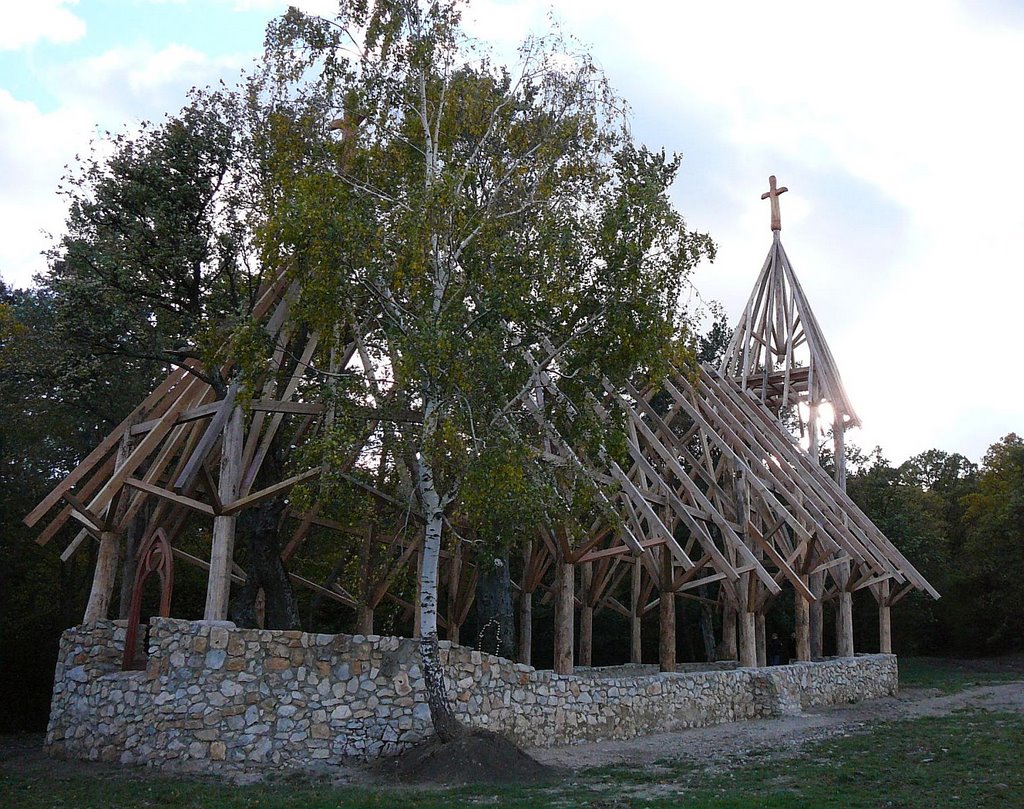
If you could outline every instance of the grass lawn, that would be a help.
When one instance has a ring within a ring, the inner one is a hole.
[[[673,807],[803,807],[856,809],[860,807],[958,807],[1024,807],[1024,717],[1014,714],[971,711],[948,716],[877,725],[869,732],[810,745],[795,757],[765,756],[720,774],[707,775],[684,758],[666,758],[645,769],[607,767],[582,772],[551,784],[522,787],[469,787],[456,789],[336,788],[301,778],[283,777],[263,784],[239,787],[208,780],[156,777],[147,774],[134,781],[131,769],[114,778],[92,777],[86,771],[62,776],[59,763],[49,773],[30,775],[9,772],[0,764],[0,806],[24,809],[63,807],[114,809],[124,807],[296,809],[347,807],[438,807],[491,805],[513,807]]]
[[[1024,808],[1024,715],[965,709],[951,715],[874,724],[865,732],[807,745],[797,754],[762,752],[738,764],[723,762],[711,774],[687,759],[683,748],[643,767],[603,767],[565,775],[551,782],[518,787],[406,788],[389,784],[372,787],[335,787],[306,776],[277,774],[258,785],[235,786],[209,778],[158,775],[150,770],[35,759],[34,765],[19,765],[17,756],[0,761],[0,809],[127,809],[131,807],[164,807],[168,809],[334,809],[338,807],[385,807],[389,809],[474,806],[623,808],[644,807],[807,809],[911,808],[934,809]],[[903,687],[934,687],[950,693],[972,685],[1022,679],[1020,667],[924,658],[900,658],[900,677]]]
[[[900,657],[898,661],[900,687],[913,687],[936,688],[946,693],[953,693],[969,687],[1024,679],[1024,660],[1017,658],[1001,658],[970,660],[962,660],[922,657]]]

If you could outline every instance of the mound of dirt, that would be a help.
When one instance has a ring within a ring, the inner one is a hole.
[[[504,737],[486,730],[472,729],[465,732],[451,742],[443,743],[436,738],[430,739],[393,758],[379,760],[375,768],[382,776],[389,776],[406,784],[464,784],[479,783],[512,784],[530,783],[557,776],[557,772],[554,768],[541,764]]]

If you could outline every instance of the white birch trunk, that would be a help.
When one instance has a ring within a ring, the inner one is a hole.
[[[420,653],[432,723],[439,739],[445,743],[460,734],[461,730],[448,699],[443,668],[439,657],[437,623],[439,566],[443,521],[443,508],[441,495],[437,488],[430,462],[420,454],[417,485],[425,519],[425,525],[418,598],[420,613]],[[425,437],[429,434],[436,420],[434,403],[428,400],[424,412]]]

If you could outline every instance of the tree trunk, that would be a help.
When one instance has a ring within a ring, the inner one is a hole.
[[[432,468],[426,458],[420,456],[417,483],[425,519],[424,539],[420,562],[419,590],[417,602],[419,609],[420,653],[432,723],[439,740],[446,743],[461,735],[462,728],[456,719],[447,694],[443,670],[439,654],[437,625],[439,566],[443,520],[441,498],[435,484]],[[433,407],[428,403],[424,415],[424,424],[429,425],[433,420]]]
[[[494,556],[483,554],[478,563],[478,576],[476,588],[476,602],[477,624],[479,628],[478,646],[482,651],[512,660],[515,651],[514,638],[514,616],[508,555]]]
[[[280,555],[278,529],[285,504],[282,496],[260,504],[243,512],[238,521],[238,534],[247,544],[246,581],[231,604],[230,617],[239,627],[256,628],[260,626],[258,611],[258,593],[262,590],[265,596],[265,628],[279,630],[301,629],[301,621],[296,597]]]
[[[126,531],[124,558],[121,564],[121,579],[119,597],[118,619],[124,620],[128,617],[138,561],[137,556],[141,538],[145,529],[146,520],[144,514],[140,513],[133,518]]]

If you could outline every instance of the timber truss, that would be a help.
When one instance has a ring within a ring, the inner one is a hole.
[[[724,646],[745,664],[755,664],[754,622],[787,590],[802,609],[870,587],[885,610],[914,588],[938,598],[937,592],[816,461],[817,438],[809,453],[782,424],[779,415],[796,404],[832,403],[840,430],[857,422],[830,352],[775,230],[773,244],[721,368],[677,369],[648,391],[605,383],[603,396],[581,403],[569,402],[546,367],[524,352],[535,373],[516,405],[537,424],[538,454],[545,462],[568,465],[597,484],[603,512],[582,541],[573,542],[556,526],[539,525],[525,546],[515,585],[521,605],[520,659],[530,661],[530,613],[534,593],[549,594],[556,602],[556,670],[572,669],[574,607],[580,610],[580,662],[588,664],[593,613],[610,608],[634,620],[634,657],[639,656],[639,618],[659,605],[663,624],[662,667],[675,667],[674,614],[676,598],[690,598],[725,610]],[[377,364],[358,325],[327,342],[288,316],[298,290],[282,274],[262,291],[250,315],[275,343],[272,374],[251,401],[240,404],[234,383],[219,390],[188,366],[176,369],[24,519],[29,526],[44,525],[37,541],[46,545],[69,524],[78,528],[61,555],[65,560],[91,537],[101,545],[86,622],[107,616],[119,549],[135,518],[147,515],[140,545],[161,530],[177,560],[209,570],[206,619],[225,619],[230,582],[243,583],[247,574],[232,559],[235,516],[305,483],[314,500],[286,508],[280,523],[281,557],[294,583],[358,611],[359,631],[373,632],[373,610],[386,598],[415,614],[415,599],[403,598],[394,583],[415,573],[424,523],[408,481],[385,486],[386,441],[369,454],[379,458],[377,479],[354,468],[374,437],[417,424],[416,412],[395,417]],[[326,361],[329,376],[356,366],[370,383],[363,440],[339,465],[299,468],[302,446],[331,427],[336,407],[314,380],[314,361]],[[545,416],[544,403],[558,400],[572,413],[585,406],[604,419],[613,410],[625,414],[628,460],[591,456],[565,439]],[[472,543],[461,542],[453,529],[442,558],[440,624],[455,641],[473,602],[477,570]],[[318,477],[340,481],[371,500],[373,517],[354,527],[330,516],[316,494]],[[301,548],[314,530],[339,534],[337,563],[329,572],[303,573]],[[196,555],[177,546],[194,519],[212,521],[209,553]],[[275,442],[289,451],[290,472],[269,475]],[[740,616],[741,647],[735,648],[735,616]],[[673,624],[671,650],[665,644],[666,622]],[[358,585],[342,576],[356,566]],[[220,377],[230,379],[232,366],[225,365]]]

